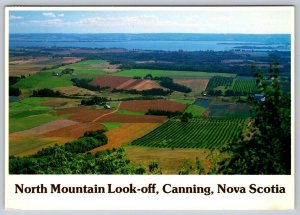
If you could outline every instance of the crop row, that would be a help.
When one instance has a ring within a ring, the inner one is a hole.
[[[245,123],[245,119],[226,119],[204,118],[197,119],[193,119],[187,123],[182,122],[178,120],[170,120],[146,135],[132,142],[132,145],[153,147],[166,148],[205,148],[213,150],[219,148],[225,144],[231,141],[241,132],[243,128]]]
[[[231,86],[233,79],[234,78],[229,77],[215,76],[210,79],[206,89],[206,91],[214,90],[216,88],[220,86]]]
[[[256,90],[257,89],[256,85],[256,81],[254,80],[236,80],[233,87],[233,91],[241,92],[245,92],[250,93]]]

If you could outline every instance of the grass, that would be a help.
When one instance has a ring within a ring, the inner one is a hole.
[[[190,99],[171,99],[171,101],[178,102],[178,103],[187,104],[188,105],[189,104],[193,104],[194,102],[194,100]]]
[[[25,79],[23,79],[13,86],[23,89],[34,89],[47,88],[51,89],[59,87],[63,87],[72,86],[73,84],[71,81],[72,78],[93,78],[97,76],[106,74],[101,68],[93,67],[93,65],[98,65],[102,63],[106,63],[106,61],[100,60],[85,60],[87,61],[82,61],[57,68],[38,72],[30,76]],[[70,75],[66,74],[61,76],[55,76],[51,73],[55,72],[59,73],[66,68],[71,68],[75,70],[75,75]]]
[[[26,98],[17,102],[10,103],[9,105],[9,109],[10,113],[16,111],[22,111],[43,110],[49,110],[50,108],[51,107],[41,105],[41,103],[47,100],[47,98],[33,97],[28,97],[30,98]]]
[[[54,121],[59,119],[63,119],[68,117],[68,115],[62,115],[58,116],[50,112],[46,114],[33,115],[25,117],[20,118],[10,117],[9,122],[9,133],[18,132],[16,131],[21,131],[33,128],[49,122]]]
[[[58,87],[72,86],[71,77],[70,75],[57,76],[53,76],[51,72],[47,71],[43,71],[34,74],[26,78],[21,80],[14,85],[16,87],[23,89],[36,89],[47,88],[52,89]]]
[[[138,76],[143,77],[147,75],[147,74],[151,74],[153,76],[159,76],[178,77],[209,77],[216,76],[231,77],[235,77],[236,75],[237,74],[221,73],[205,72],[181,71],[161,70],[141,69],[133,69],[129,70],[126,70],[114,73],[111,75],[118,76],[122,76],[131,77]]]
[[[30,129],[37,126],[59,119],[67,118],[67,115],[57,115],[51,111],[51,107],[42,105],[41,104],[50,98],[29,97],[19,101],[15,102],[9,104],[9,132],[11,133],[24,130]]]
[[[108,122],[106,123],[102,123],[108,130],[112,130],[121,126],[123,124],[119,122]]]
[[[107,63],[107,61],[101,60],[84,60],[86,61],[82,61],[72,64],[71,64],[57,68],[58,69],[46,70],[52,73],[53,72],[60,72],[65,69],[68,68],[74,69],[74,76],[66,75],[61,76],[61,77],[65,76],[70,78],[93,78],[97,76],[106,74],[102,69],[101,67],[97,68],[97,66],[99,66],[103,63]]]
[[[117,112],[118,114],[122,114],[135,115],[143,115],[146,113],[143,112],[133,111],[121,109],[120,108]]]
[[[138,166],[142,166],[148,170],[149,163],[154,161],[158,162],[163,174],[178,174],[179,170],[186,166],[187,162],[189,164],[188,167],[192,166],[195,167],[196,156],[198,157],[205,169],[205,172],[208,172],[213,165],[210,160],[210,155],[216,155],[211,153],[209,150],[203,149],[173,149],[163,148],[143,147],[128,145],[124,147],[128,158],[132,164]],[[191,170],[190,174],[198,174]]]
[[[192,113],[194,117],[202,116],[203,112],[207,109],[206,108],[196,105],[189,105],[185,111],[185,112],[190,113]]]
[[[19,155],[17,154],[23,153],[30,150],[38,148],[38,147],[51,145],[55,142],[53,140],[49,140],[41,138],[38,138],[34,136],[26,136],[15,139],[15,140],[10,142],[9,145],[9,154],[10,156],[15,155]]]

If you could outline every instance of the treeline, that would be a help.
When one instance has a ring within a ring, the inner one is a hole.
[[[282,67],[282,74],[290,76],[291,60],[289,51],[274,51],[264,52],[267,54],[255,54],[255,52],[247,51],[178,51],[168,51],[154,50],[146,52],[142,50],[135,50],[120,52],[103,52],[103,49],[93,49],[93,53],[84,53],[80,52],[76,53],[60,54],[61,55],[53,54],[58,51],[68,50],[71,48],[56,48],[58,47],[42,48],[32,47],[29,49],[10,49],[10,56],[34,56],[73,57],[78,57],[86,59],[105,59],[109,61],[113,64],[121,64],[121,69],[153,69],[166,70],[189,71],[195,71],[231,73],[234,71],[234,73],[243,76],[252,76],[254,75],[250,66],[251,62],[259,62],[270,63],[275,59],[279,62]],[[265,67],[260,68],[265,72],[269,70]],[[96,50],[102,50],[102,53],[94,53]],[[228,63],[228,60],[233,60],[232,62]]]
[[[280,63],[283,67],[282,69],[284,74],[290,74],[290,63],[289,52],[269,52],[265,55],[251,55],[251,52],[241,52],[241,53],[234,51],[195,51],[191,52],[187,51],[155,51],[143,52],[136,50],[138,51],[131,51],[119,53],[104,53],[90,54],[86,55],[86,58],[94,59],[99,58],[108,60],[113,64],[121,64],[120,69],[150,69],[165,70],[188,71],[194,71],[230,73],[234,73],[243,76],[252,76],[254,75],[251,68],[251,62],[264,62],[271,63],[273,59],[281,59]],[[263,72],[267,72],[267,68],[262,67]],[[233,62],[227,63],[228,60],[234,60]],[[274,56],[281,56],[278,58],[274,58]]]
[[[33,94],[30,96],[35,97],[66,97],[63,94],[58,91],[55,91],[51,89],[46,88],[42,88],[44,89],[33,90]]]
[[[145,114],[148,115],[154,115],[167,116],[169,118],[182,115],[182,112],[178,111],[161,110],[155,110],[149,109],[147,113]]]
[[[71,80],[73,83],[73,85],[78,87],[87,89],[93,91],[97,91],[101,89],[100,87],[96,86],[90,85],[90,81],[91,83],[92,79],[84,79],[72,78]]]
[[[9,159],[9,173],[12,174],[142,174],[146,173],[146,168],[139,166],[133,166],[127,158],[123,148],[119,148],[111,150],[101,151],[93,154],[88,151],[107,143],[107,138],[103,132],[103,130],[94,131],[86,132],[83,137],[64,145],[57,145],[45,148],[33,155],[25,157],[19,157],[11,156]],[[150,174],[161,174],[158,168],[152,168],[153,166],[150,162],[148,170]]]
[[[173,82],[173,79],[172,79],[168,77],[156,77],[153,79],[158,80],[160,80],[160,85],[171,90],[172,91],[176,91],[186,93],[190,93],[192,90],[190,88],[180,84],[176,83]]]
[[[21,91],[19,88],[12,86],[21,80],[26,78],[25,77],[24,75],[19,76],[21,77],[15,76],[9,76],[9,96],[17,96],[21,95]]]
[[[171,91],[176,91],[186,93],[190,93],[192,90],[190,88],[180,84],[176,83],[174,83],[173,79],[169,77],[161,77],[157,76],[153,77],[152,74],[148,74],[144,76],[143,79],[148,80],[155,80],[159,81],[159,84],[164,87],[169,89]],[[136,79],[141,79],[141,77],[137,76],[133,77]]]
[[[94,96],[94,97],[87,99],[85,99],[81,100],[81,105],[89,106],[92,105],[102,104],[108,101],[108,99],[104,97],[102,97]]]
[[[151,88],[153,89],[139,91],[134,89],[127,90],[117,89],[113,89],[112,92],[123,92],[131,94],[139,94],[143,96],[166,96],[172,93],[173,92],[169,90],[165,90],[160,88]]]

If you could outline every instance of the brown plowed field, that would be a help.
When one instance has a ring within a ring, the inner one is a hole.
[[[90,122],[99,117],[103,115],[115,111],[113,110],[91,110],[87,109],[84,107],[76,107],[72,108],[58,109],[57,108],[56,113],[60,115],[63,114],[70,114],[72,115],[68,118],[71,120],[77,121],[80,122]]]
[[[81,60],[83,58],[71,57],[64,57],[62,62],[60,63],[69,64],[75,63]]]
[[[80,124],[72,125],[71,125],[67,127],[55,130],[44,134],[44,136],[49,137],[61,137],[75,139],[83,136],[86,131],[93,131],[101,129],[105,129],[106,128],[102,125],[98,123],[78,123]]]
[[[192,92],[201,93],[205,90],[209,81],[209,79],[204,79],[204,78],[199,79],[181,78],[177,78],[179,79],[174,79],[174,82],[188,87],[192,89]]]
[[[155,110],[161,110],[178,111],[182,111],[185,109],[186,105],[172,101],[161,99],[157,100],[143,100],[129,101],[125,101],[120,105],[120,109],[130,110],[131,111],[146,112],[150,109]]]
[[[75,86],[69,86],[65,87],[59,87],[54,89],[66,95],[82,95],[80,96],[89,95],[93,95],[97,94],[93,91]]]
[[[93,80],[90,84],[94,86],[107,87],[111,88],[112,89],[127,90],[134,89],[139,91],[143,90],[147,90],[155,88],[160,88],[165,89],[159,85],[159,84],[152,80],[132,79],[132,78],[117,76],[102,76]]]
[[[71,120],[63,119],[62,120],[58,120],[54,121],[38,126],[31,129],[26,130],[18,132],[15,133],[25,134],[38,135],[40,135],[49,132],[59,129],[65,129],[65,127],[72,126],[73,126],[79,123]]]
[[[127,77],[109,76],[102,76],[93,80],[90,84],[94,86],[107,87],[109,87],[113,89],[118,87],[120,85],[127,81],[131,80],[132,79]]]
[[[146,90],[157,88],[166,89],[162,87],[156,82],[151,80],[143,80],[142,82],[138,83],[134,86],[131,88],[139,91]]]
[[[52,146],[56,144],[61,145],[76,139],[83,136],[86,131],[90,131],[94,130],[105,129],[103,125],[96,123],[80,123],[76,124],[50,131],[46,133],[41,134],[41,135],[25,133],[17,132],[9,135],[9,155],[24,156],[31,155],[36,153],[40,150],[46,147]]]
[[[108,144],[105,145],[94,149],[90,152],[95,152],[108,149],[112,149],[123,145],[129,143],[138,138],[142,136],[156,128],[159,124],[160,123],[126,123],[121,125],[121,127],[117,128],[116,128],[105,133],[107,135],[108,139]]]
[[[114,114],[110,114],[103,117],[96,121],[99,122],[113,122],[130,123],[162,123],[167,120],[167,118],[166,116],[162,116],[144,115],[132,115],[122,114],[112,113]]]

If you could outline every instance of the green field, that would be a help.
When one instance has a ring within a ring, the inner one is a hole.
[[[123,123],[117,122],[109,122],[105,123],[100,123],[103,124],[108,130],[112,130],[112,129],[120,127],[122,124]]]
[[[37,138],[36,136],[32,136],[32,137],[21,138],[10,142],[9,147],[9,154],[10,156],[15,155],[19,155],[17,154],[27,152],[31,150],[35,150],[36,148],[45,147],[49,146],[54,144],[55,141],[41,138]]]
[[[192,113],[194,117],[202,116],[203,112],[207,109],[206,108],[196,105],[190,105],[186,108],[185,112],[190,113]]]
[[[188,104],[187,105],[189,104],[193,104],[194,102],[194,100],[190,99],[169,99],[172,101],[184,104]]]
[[[121,109],[120,108],[117,112],[118,114],[122,114],[135,115],[143,115],[146,113],[143,112],[133,111]]]
[[[225,144],[233,140],[243,130],[245,123],[245,119],[222,119],[206,117],[201,118],[193,119],[186,123],[182,122],[178,120],[170,120],[146,135],[132,142],[132,145],[165,148],[200,148],[213,150],[219,148]]]
[[[52,89],[58,87],[72,86],[71,77],[70,75],[58,76],[54,76],[53,77],[52,72],[47,71],[43,71],[34,74],[26,78],[21,80],[14,85],[16,87],[23,89],[32,89],[30,90],[36,89],[47,88]]]
[[[91,79],[97,76],[107,74],[102,70],[101,65],[103,63],[107,63],[106,61],[100,60],[85,60],[87,61],[82,61],[64,66],[58,67],[60,68],[46,70],[38,72],[26,78],[21,80],[13,86],[23,89],[36,89],[47,88],[51,89],[55,88],[60,87],[72,86],[73,84],[71,80],[73,78],[85,78],[85,79],[89,78]],[[54,76],[53,73],[58,73],[67,68],[74,69],[74,75],[66,74],[59,76]]]
[[[25,117],[20,118],[10,117],[9,122],[9,133],[18,132],[16,131],[21,131],[33,128],[49,122],[54,121],[59,119],[63,119],[68,117],[68,115],[59,115],[59,116],[52,112],[45,113],[47,114],[32,115]]]
[[[251,93],[255,91],[256,89],[257,91],[256,81],[254,80],[245,80],[237,79],[234,83],[233,87],[233,91],[243,92],[247,93]]]
[[[15,132],[29,129],[58,119],[62,119],[67,117],[67,115],[61,115],[59,116],[54,113],[49,106],[44,106],[40,104],[50,98],[29,97],[19,101],[15,102],[9,104],[9,132],[11,133]]]
[[[197,77],[211,77],[216,76],[231,77],[235,77],[236,75],[237,74],[221,73],[205,72],[181,71],[161,70],[141,69],[132,69],[130,70],[126,70],[114,73],[111,75],[117,76],[121,76],[132,77],[136,76],[143,77],[147,75],[147,74],[151,74],[153,76],[159,76],[178,77],[192,77],[190,78]]]
[[[49,110],[50,108],[51,107],[41,105],[42,103],[43,102],[47,100],[49,98],[32,97],[31,97],[15,102],[9,103],[9,109],[10,113],[17,112],[33,110]]]
[[[226,87],[230,87],[233,81],[233,78],[231,77],[220,76],[216,76],[210,79],[206,89],[206,91],[215,90],[222,90],[222,92],[225,88]]]

